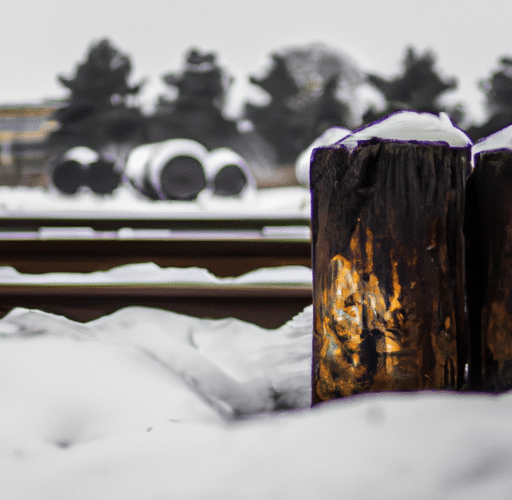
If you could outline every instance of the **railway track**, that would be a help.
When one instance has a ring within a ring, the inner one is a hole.
[[[218,277],[239,276],[260,268],[300,265],[311,267],[311,252],[308,217],[282,215],[272,218],[257,218],[241,215],[236,217],[216,215],[198,218],[182,214],[175,216],[160,214],[147,217],[78,214],[68,217],[50,214],[36,216],[11,214],[0,218],[0,266],[9,266],[25,274],[64,273],[91,273],[129,264],[152,262],[163,268],[174,267],[197,267],[206,269]],[[87,321],[128,306],[156,307],[194,316],[215,318],[234,317],[269,328],[278,327],[312,302],[311,284],[275,284],[237,285],[189,283],[91,284],[85,282],[72,284],[40,283],[0,283],[0,316],[15,307],[35,308],[62,315],[78,321]]]

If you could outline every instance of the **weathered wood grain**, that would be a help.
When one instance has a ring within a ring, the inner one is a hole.
[[[507,150],[487,151],[475,156],[475,169],[467,180],[466,201],[466,216],[465,220],[467,295],[470,330],[470,387],[474,389],[499,392],[512,388],[512,293],[511,289],[512,277],[512,151]]]
[[[464,333],[464,253],[462,229],[465,181],[470,168],[470,148],[451,148],[446,145],[372,140],[361,144],[351,153],[341,145],[315,149],[311,168],[312,210],[312,250],[314,281],[313,297],[314,309],[313,368],[312,380],[313,404],[362,392],[454,388],[460,384],[467,355],[467,343]]]

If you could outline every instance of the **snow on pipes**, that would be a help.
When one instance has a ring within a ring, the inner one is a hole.
[[[55,165],[51,173],[52,186],[62,193],[70,195],[76,194],[81,187],[87,184],[87,171],[89,164],[99,160],[99,156],[98,152],[88,147],[83,146],[79,146],[70,149],[62,155],[60,159]]]
[[[462,235],[464,184],[470,169],[471,140],[452,124],[448,117],[412,112],[400,112],[359,130],[333,145],[315,149],[312,157],[310,179],[312,202],[314,336],[313,341],[313,403],[364,392],[414,390],[432,388],[456,388],[460,382],[467,358],[467,342],[464,336],[464,255]]]
[[[64,194],[69,195],[73,195],[85,189],[89,189],[93,192],[99,195],[104,195],[111,194],[121,183],[122,175],[120,171],[116,168],[116,164],[106,156],[102,156],[98,151],[85,146],[76,146],[66,151],[58,160],[55,164],[51,173],[51,177],[52,187]]]
[[[242,157],[229,148],[220,148],[210,151],[204,146],[198,142],[190,139],[172,139],[162,142],[142,145],[133,149],[128,157],[125,170],[125,176],[137,190],[150,198],[164,200],[194,200],[201,194],[221,196],[241,197],[253,191],[256,187],[253,175]]]
[[[224,197],[232,196],[237,197],[243,197],[253,192],[256,188],[256,183],[251,171],[242,157],[234,151],[228,148],[218,148],[211,151],[208,156],[205,166],[208,182],[209,191],[214,195]]]

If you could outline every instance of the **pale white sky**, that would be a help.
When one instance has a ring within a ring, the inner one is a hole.
[[[270,53],[284,47],[319,42],[344,51],[355,60],[362,70],[374,72],[386,77],[398,73],[406,45],[411,44],[420,52],[430,48],[437,56],[437,65],[443,74],[459,78],[459,89],[449,99],[465,101],[473,114],[479,117],[482,95],[477,86],[477,81],[490,75],[501,55],[512,54],[512,3],[501,0],[430,0],[426,3],[407,0],[316,1],[264,0],[241,2],[234,0],[187,0],[180,2],[169,0],[146,0],[142,2],[122,2],[118,0],[92,0],[88,2],[15,0],[3,9],[0,36],[0,103],[30,102],[45,98],[60,98],[67,95],[56,79],[58,74],[72,75],[77,62],[83,60],[91,43],[107,36],[122,52],[130,55],[133,66],[132,81],[148,77],[143,100],[150,101],[165,88],[161,82],[161,75],[181,68],[185,53],[192,46],[217,53],[221,63],[243,86],[248,74],[260,73]]]

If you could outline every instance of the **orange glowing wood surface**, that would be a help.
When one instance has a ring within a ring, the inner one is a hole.
[[[316,150],[311,168],[313,203],[312,233],[314,326],[313,355],[313,403],[364,392],[454,388],[460,384],[467,355],[467,342],[464,331],[464,253],[462,233],[464,186],[470,163],[470,148],[450,148],[444,145],[369,141],[360,145],[351,153],[341,146],[333,146]]]

